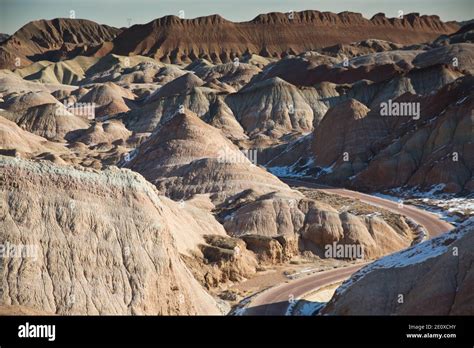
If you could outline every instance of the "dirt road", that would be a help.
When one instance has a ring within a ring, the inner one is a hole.
[[[344,280],[368,263],[360,263],[362,264],[322,272],[294,280],[276,286],[263,292],[255,297],[247,306],[245,315],[285,315],[292,300],[296,301],[301,296],[315,289]]]
[[[301,296],[313,290],[344,280],[368,263],[362,264],[326,271],[287,282],[271,288],[254,297],[246,306],[245,315],[285,315],[292,300],[296,300]],[[327,187],[304,181],[292,179],[281,179],[290,186],[297,186],[309,188],[316,188],[326,193],[338,195],[357,199],[365,203],[382,208],[409,217],[419,224],[423,225],[428,232],[430,238],[437,236],[454,228],[453,226],[442,220],[437,216],[421,209],[405,205],[401,206],[396,202],[362,193],[354,191],[338,188]]]

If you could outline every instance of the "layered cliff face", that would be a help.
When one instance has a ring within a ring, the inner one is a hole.
[[[107,149],[113,152],[88,161],[96,168],[101,166],[99,160],[109,156],[106,163],[114,163],[124,152],[142,142],[157,127],[183,108],[192,111],[209,124],[221,130],[242,149],[262,150],[263,164],[277,167],[275,173],[292,173],[302,168],[319,180],[330,184],[349,185],[359,189],[376,190],[406,185],[427,188],[433,184],[444,183],[450,192],[471,191],[472,173],[468,162],[470,141],[464,127],[470,99],[464,100],[462,105],[452,105],[450,113],[441,114],[445,108],[463,99],[471,82],[473,45],[463,35],[464,41],[406,46],[378,39],[371,39],[332,46],[279,59],[265,58],[248,52],[237,60],[223,64],[197,58],[187,66],[165,65],[149,57],[109,55],[100,59],[82,56],[56,63],[41,61],[13,73],[6,71],[0,72],[0,106],[8,111],[7,117],[28,131],[56,141],[84,140],[89,147],[93,144],[83,136],[87,129],[100,132],[100,128],[86,120],[75,117],[74,110],[64,110],[59,103],[93,103],[96,117],[118,117],[131,134],[124,131],[122,139],[106,137]],[[402,20],[385,20],[379,15],[369,21],[353,14],[336,15],[296,14],[291,25],[331,25],[356,27],[363,24],[399,28],[410,27],[413,31],[440,30],[446,25],[427,25],[436,18],[409,16]],[[380,105],[390,100],[400,102],[408,100],[423,106],[419,120],[380,117]],[[191,23],[197,27],[202,21],[217,26],[231,23],[217,17],[184,21],[169,17],[153,22],[158,26],[185,27]],[[284,25],[287,20],[285,16],[271,14],[252,21],[253,25]],[[451,149],[463,158],[452,165],[446,164],[440,171],[441,160]],[[447,118],[452,112],[458,114],[446,123],[426,124],[430,120]],[[432,141],[450,145],[434,155],[432,151],[441,148]],[[450,139],[448,134],[458,123],[461,127]],[[436,105],[441,100],[443,105],[433,110],[424,105]],[[78,34],[76,41],[88,40],[85,34]],[[439,126],[446,130],[442,135],[427,135],[440,131]],[[65,86],[58,83],[80,84],[84,87]],[[452,84],[447,90],[462,91],[445,93],[443,87]],[[128,30],[139,32],[140,26],[134,26]],[[424,152],[421,145],[430,142]],[[98,37],[86,30],[97,41]]]
[[[322,314],[337,315],[474,315],[474,299],[472,291],[474,284],[474,270],[472,266],[474,259],[474,222],[472,218],[455,230],[401,252],[384,257],[360,270],[338,288],[334,296],[322,311]]]
[[[2,257],[1,273],[2,285],[1,302],[6,305],[22,306],[57,314],[215,314],[219,313],[215,302],[197,282],[179,257],[178,250],[185,252],[187,248],[183,241],[203,240],[202,235],[211,232],[210,223],[207,229],[188,212],[167,198],[158,196],[156,190],[139,175],[126,170],[111,169],[100,172],[53,165],[48,162],[33,162],[1,156],[0,160],[1,182],[1,243],[9,246],[9,257]]]
[[[464,190],[472,191],[472,148],[471,112],[473,108],[473,83],[472,76],[459,79],[439,90],[436,94],[423,97],[406,94],[394,100],[395,103],[419,106],[419,114],[408,117],[383,117],[380,107],[371,111],[358,102],[352,100],[338,105],[328,110],[321,124],[314,130],[312,148],[316,165],[327,170],[319,172],[319,177],[324,181],[338,184],[345,183],[364,190],[377,190],[405,186],[426,188],[443,183],[445,191],[457,193]]]
[[[163,17],[146,24],[133,26],[123,31],[119,29],[85,20],[67,19],[42,20],[30,22],[1,44],[0,49],[0,68],[14,69],[41,60],[59,60],[82,55],[103,56],[111,51],[121,55],[146,55],[168,63],[191,62],[199,57],[215,62],[228,62],[237,57],[255,54],[271,57],[282,57],[288,54],[297,54],[318,48],[368,39],[380,39],[402,44],[410,44],[430,41],[441,35],[453,33],[460,28],[452,23],[444,23],[436,16],[420,16],[416,14],[407,14],[403,19],[389,18],[380,13],[369,20],[357,13],[343,12],[338,14],[314,11],[286,13],[271,13],[257,16],[253,21],[236,23],[228,21],[218,15],[189,19],[182,19],[172,16]]]
[[[134,54],[152,56],[161,61],[173,63],[188,62],[200,57],[215,62],[228,62],[247,53],[279,58],[287,54],[298,54],[306,51],[342,43],[343,44],[366,39],[380,39],[405,44],[417,43],[432,40],[442,34],[450,34],[458,29],[457,25],[444,23],[436,16],[420,16],[416,14],[408,14],[402,19],[387,18],[384,14],[379,14],[368,20],[358,13],[344,12],[338,14],[314,11],[304,11],[291,13],[272,13],[261,15],[248,22],[233,23],[217,15],[192,19],[182,19],[172,16],[164,17],[143,25],[136,25],[120,34],[114,41],[114,52],[121,55]]]
[[[33,61],[46,60],[57,60],[62,59],[71,55],[75,56],[85,51],[89,48],[101,45],[107,41],[111,41],[121,30],[105,25],[101,25],[88,20],[59,18],[51,20],[40,20],[31,22],[24,26],[1,44],[0,49],[0,68],[14,69],[28,65]]]

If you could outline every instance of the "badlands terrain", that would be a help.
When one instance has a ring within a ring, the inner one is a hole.
[[[12,35],[0,35],[0,239],[3,256],[0,260],[0,314],[114,314],[179,315],[236,314],[474,314],[474,238],[474,141],[474,25],[442,21],[436,16],[408,14],[401,19],[378,14],[368,19],[357,13],[302,12],[261,14],[249,22],[234,23],[216,15],[191,19],[169,16],[127,28],[116,28],[81,19],[40,20],[28,23]]]

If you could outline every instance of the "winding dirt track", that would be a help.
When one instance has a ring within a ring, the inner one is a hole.
[[[317,273],[313,275],[307,276],[281,284],[269,289],[254,297],[246,307],[245,315],[284,315],[287,311],[291,299],[295,299],[313,290],[347,279],[352,274],[368,263],[362,263],[360,264],[346,267]],[[402,207],[396,202],[362,193],[345,189],[328,187],[304,181],[291,179],[283,179],[281,180],[291,186],[297,186],[317,189],[330,194],[335,194],[356,199],[368,204],[386,209],[408,217],[425,227],[429,234],[429,238],[437,236],[454,228],[452,225],[442,220],[435,215],[421,209],[406,205]]]

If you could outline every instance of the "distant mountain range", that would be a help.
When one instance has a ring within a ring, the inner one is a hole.
[[[227,20],[218,15],[214,15],[190,19],[181,19],[175,16],[167,16],[122,30],[80,19],[65,19],[41,20],[28,23],[0,46],[0,68],[13,68],[26,65],[39,60],[58,60],[79,55],[102,56],[110,52],[122,55],[144,55],[169,63],[188,63],[198,58],[203,58],[213,62],[227,62],[244,54],[256,54],[266,57],[280,58],[289,54],[296,54],[323,47],[368,39],[380,39],[402,44],[412,44],[430,41],[443,34],[451,34],[460,28],[456,22],[442,22],[438,16],[421,16],[416,13],[407,14],[402,18],[388,18],[382,13],[374,15],[370,20],[363,17],[360,13],[344,12],[337,14],[329,12],[307,11],[290,13],[271,13],[259,15],[250,21],[235,23]]]

